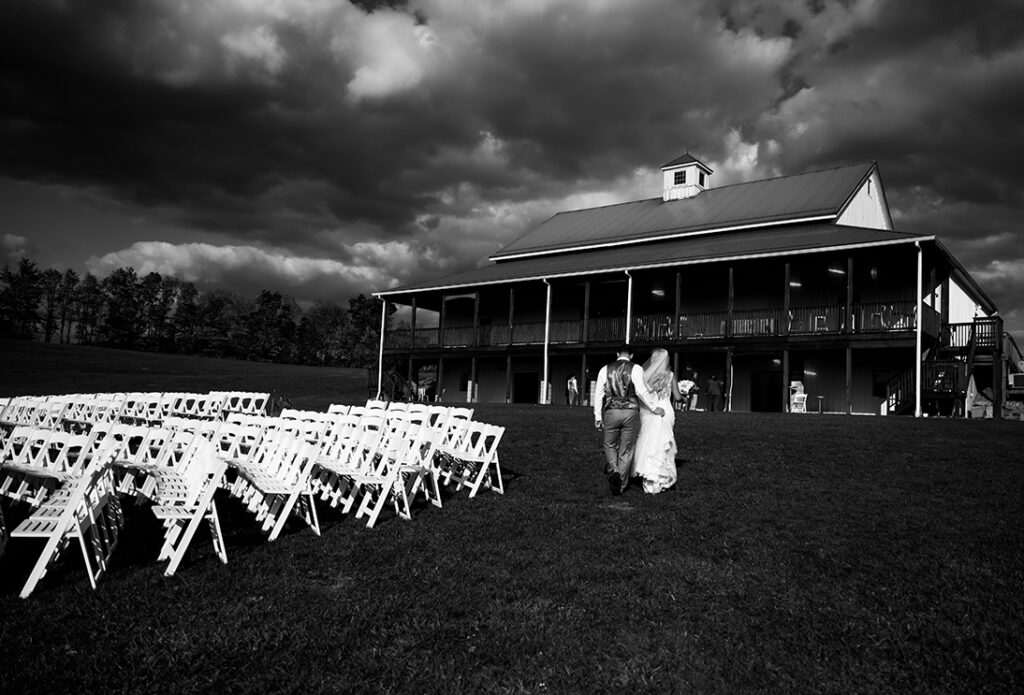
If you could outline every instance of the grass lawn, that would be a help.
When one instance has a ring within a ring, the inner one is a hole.
[[[225,499],[220,505],[230,564],[218,563],[204,528],[176,577],[163,578],[156,525],[147,509],[126,506],[127,525],[110,571],[93,592],[74,553],[24,602],[16,595],[42,542],[12,539],[0,564],[0,693],[40,692],[692,692],[1020,692],[1024,685],[1024,427],[1018,422],[750,414],[689,414],[678,417],[679,481],[677,491],[647,497],[633,486],[622,498],[608,496],[590,413],[585,408],[480,405],[477,417],[508,428],[501,450],[507,495],[449,496],[443,509],[419,508],[412,523],[384,517],[375,529],[322,507],[322,538],[296,523],[271,545],[244,510]],[[312,407],[364,398],[365,384],[342,371],[160,357],[67,348],[59,363],[38,350],[22,351],[18,370],[4,357],[0,393],[236,387],[277,391]],[[10,522],[19,512],[4,501]]]

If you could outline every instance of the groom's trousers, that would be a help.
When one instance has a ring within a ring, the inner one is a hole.
[[[603,412],[602,421],[604,439],[603,444],[606,460],[606,473],[619,472],[624,486],[632,475],[634,447],[640,424],[639,409],[608,409]]]

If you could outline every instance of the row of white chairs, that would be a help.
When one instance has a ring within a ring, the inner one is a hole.
[[[158,560],[168,560],[165,575],[174,574],[200,524],[208,522],[215,550],[222,562],[228,561],[213,494],[222,487],[252,510],[271,540],[277,539],[289,517],[297,517],[320,535],[314,497],[363,518],[371,528],[389,503],[400,518],[412,519],[412,505],[418,495],[440,508],[442,484],[470,490],[470,497],[485,488],[504,493],[497,451],[504,429],[472,421],[472,410],[415,404],[412,408],[379,407],[372,402],[363,407],[332,406],[327,413],[288,409],[275,418],[235,412],[222,422],[171,416],[154,426],[101,421],[82,434],[38,427],[16,426],[0,447],[0,495],[31,505],[33,512],[9,536],[44,538],[48,541],[21,594],[27,597],[68,543],[77,538],[93,587],[106,568],[123,522],[119,498],[127,494],[150,503],[154,515],[163,522],[164,540]],[[0,553],[6,532],[0,509]]]
[[[169,417],[186,417],[198,419],[222,419],[232,413],[264,415],[270,398],[268,393],[214,391],[207,393],[172,392],[138,392],[95,394],[74,394],[58,396],[27,396],[0,400],[0,439],[4,430],[17,425],[24,425],[51,428],[62,426],[68,429],[86,429],[93,424],[118,421],[140,424],[147,423],[156,424]]]

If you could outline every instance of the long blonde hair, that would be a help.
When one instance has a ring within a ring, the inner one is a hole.
[[[644,382],[648,389],[662,398],[666,397],[671,391],[672,374],[668,368],[668,352],[660,348],[654,350],[644,366]]]

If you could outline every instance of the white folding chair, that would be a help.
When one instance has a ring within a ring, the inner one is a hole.
[[[222,418],[225,395],[213,391],[198,399],[196,413],[196,417],[200,419],[209,420],[218,420]]]
[[[314,484],[321,494],[321,499],[330,501],[332,508],[342,504],[342,509],[346,514],[354,503],[357,490],[352,481],[352,474],[373,470],[373,461],[382,438],[386,434],[383,410],[360,417],[352,415],[338,417],[331,434],[327,437],[318,454],[317,461],[318,474],[314,478]]]
[[[505,428],[478,422],[471,422],[466,432],[455,446],[442,446],[441,453],[449,457],[452,461],[446,475],[446,484],[455,483],[457,491],[465,486],[470,489],[470,498],[474,497],[481,488],[490,489],[499,494],[504,494],[503,483],[497,449]]]
[[[227,461],[237,471],[238,479],[230,489],[232,494],[240,498],[262,523],[263,530],[269,533],[268,540],[273,541],[279,536],[287,520],[293,513],[302,520],[319,536],[320,531],[310,479],[314,462],[315,446],[286,432],[275,432],[273,436],[267,436],[248,462]]]
[[[21,426],[14,429],[5,446],[0,464],[0,496],[6,496],[17,502],[25,502],[37,507],[42,501],[57,485],[59,480],[46,474],[49,457],[49,440],[59,433],[44,428]]]
[[[58,561],[62,552],[73,539],[78,541],[91,586],[95,589],[97,581],[106,570],[123,524],[123,518],[105,456],[97,455],[89,462],[82,474],[53,495],[10,533],[11,538],[40,538],[46,540],[46,544],[31,572],[20,594],[23,599],[28,597],[51,566]]]
[[[191,542],[202,521],[206,520],[209,526],[215,551],[222,563],[228,562],[214,497],[228,464],[218,457],[214,444],[200,435],[193,435],[192,440],[179,459],[170,466],[148,472],[156,484],[151,496],[155,503],[152,509],[153,514],[164,523],[165,536],[157,561],[169,560],[164,576],[172,576],[182,561]]]
[[[362,491],[362,498],[355,517],[367,516],[367,526],[372,529],[384,507],[390,502],[400,518],[411,520],[411,498],[429,470],[429,463],[432,459],[439,434],[438,430],[408,421],[396,419],[376,452],[380,458],[374,471],[351,475],[353,483]]]

